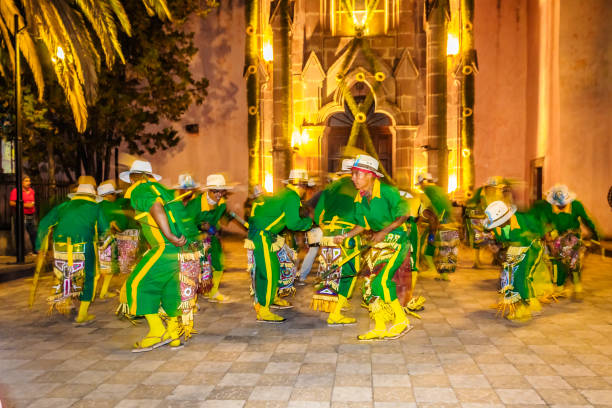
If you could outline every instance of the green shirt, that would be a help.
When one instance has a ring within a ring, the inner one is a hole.
[[[135,218],[140,222],[142,234],[151,247],[170,244],[167,238],[163,235],[149,211],[156,201],[161,203],[164,207],[170,228],[172,233],[179,237],[182,236],[189,238],[188,230],[183,223],[184,213],[183,205],[181,201],[173,201],[175,192],[154,181],[139,181],[131,186],[126,192],[125,197],[130,199],[131,204],[136,213]]]
[[[219,222],[222,216],[225,214],[227,206],[225,201],[226,200],[222,198],[217,204],[211,204],[208,200],[208,193],[203,193],[197,200],[197,205],[199,205],[199,214],[197,219],[199,224],[206,222],[211,226],[217,229],[219,228]]]
[[[428,206],[437,216],[441,223],[445,223],[450,222],[452,215],[452,204],[447,195],[439,186],[432,184],[427,184],[422,188],[424,193],[430,204]]]
[[[357,191],[353,183],[350,175],[343,175],[337,180],[328,185],[321,194],[315,208],[315,220],[320,224],[331,221],[335,216],[339,220],[354,224],[358,223],[355,217],[354,201]]]
[[[579,230],[581,220],[593,233],[597,232],[593,221],[587,214],[582,203],[576,199],[568,204],[562,209],[543,200],[541,200],[534,205],[540,218],[547,226],[549,230],[554,229],[560,234],[573,230]]]
[[[95,241],[98,235],[103,235],[109,227],[109,225],[98,203],[92,198],[86,195],[76,195],[69,201],[60,204],[52,209],[40,222],[37,237],[36,248],[39,249],[42,241],[50,229],[54,227],[53,234],[53,238],[54,242],[67,242],[69,237],[72,243],[87,243]]]
[[[198,226],[198,216],[200,215],[199,196],[196,196],[188,201],[186,205],[182,204],[182,200],[180,200],[181,204],[184,206],[183,211],[179,212],[182,214],[181,220],[183,225],[185,229],[185,235],[187,239],[193,240],[197,240],[200,234]],[[178,196],[178,192],[175,192],[175,196]]]
[[[126,213],[126,206],[129,206],[129,200],[122,198],[118,198],[114,201],[105,200],[99,203],[100,208],[104,214],[105,218],[110,224],[114,224],[119,231],[122,231],[128,228],[129,223],[129,219]]]
[[[288,186],[272,196],[266,196],[260,201],[254,201],[249,220],[249,234],[259,231],[268,231],[273,234],[278,234],[285,228],[296,231],[301,231],[308,230],[312,224],[312,219],[308,218],[301,218],[299,214],[300,204],[300,196],[292,185],[286,185]]]
[[[364,197],[363,198],[358,191],[354,199],[355,211],[355,217],[358,225],[374,231],[379,231],[385,228],[392,223],[398,218],[404,216],[409,216],[409,207],[406,201],[402,199],[397,189],[376,179],[372,191],[372,196],[370,200]],[[405,225],[403,224],[392,231],[394,233],[405,233]]]
[[[498,227],[493,229],[496,238],[499,242],[519,246],[529,246],[534,239],[538,239],[542,237],[544,233],[542,225],[535,215],[528,213],[516,212],[510,219],[510,224],[503,227]]]

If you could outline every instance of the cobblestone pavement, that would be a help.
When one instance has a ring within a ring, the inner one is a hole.
[[[91,307],[98,318],[93,326],[78,329],[61,316],[47,317],[43,295],[51,284],[48,278],[41,284],[38,300],[31,312],[26,307],[30,281],[25,279],[0,284],[0,397],[3,407],[247,407],[336,408],[353,407],[399,408],[409,407],[612,406],[612,260],[590,254],[584,268],[586,299],[579,303],[567,299],[545,308],[542,315],[523,325],[497,319],[489,307],[496,299],[497,269],[470,270],[470,250],[464,249],[460,267],[450,283],[422,278],[419,291],[428,299],[421,320],[411,319],[415,328],[400,340],[360,344],[355,335],[368,329],[370,319],[354,297],[350,314],[357,316],[359,325],[343,328],[327,328],[324,315],[308,309],[312,288],[300,288],[294,301],[297,308],[280,312],[289,319],[283,326],[257,323],[249,300],[244,251],[237,240],[226,246],[228,270],[221,287],[235,302],[228,304],[211,304],[203,301],[195,322],[199,332],[182,350],[161,349],[141,354],[130,353],[131,344],[145,334],[147,328],[114,318],[115,301],[97,302]]]

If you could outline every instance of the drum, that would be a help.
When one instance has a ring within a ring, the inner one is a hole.
[[[99,247],[100,248],[98,252],[99,264],[100,274],[112,274],[112,266],[113,242],[100,242]]]
[[[130,274],[137,262],[139,247],[139,237],[140,231],[137,229],[129,229],[116,234],[116,241],[118,256],[119,271],[123,274]]]
[[[181,250],[179,254],[180,280],[181,302],[179,308],[182,313],[182,322],[184,326],[192,326],[193,316],[196,307],[197,291],[199,284],[201,272],[201,252],[194,246],[190,246],[190,248]]]
[[[54,243],[54,260],[53,269],[57,285],[53,286],[54,293],[47,299],[50,305],[50,313],[55,307],[61,314],[69,315],[73,307],[73,300],[77,300],[81,294],[83,289],[85,274],[85,247],[86,243],[71,244],[65,243]]]
[[[451,273],[455,271],[458,257],[458,246],[460,241],[460,237],[458,229],[452,228],[442,225],[438,232],[438,238],[435,245],[439,248],[434,257],[435,266],[439,273]]]
[[[278,294],[280,297],[284,297],[295,294],[296,290],[294,284],[295,278],[297,275],[297,268],[296,264],[297,258],[297,253],[286,244],[284,244],[282,248],[277,252],[280,268],[280,272],[278,288]]]
[[[514,290],[514,275],[520,264],[525,258],[529,247],[524,247],[510,246],[507,251],[500,278],[500,287],[499,292],[503,295],[502,303],[507,304],[514,304],[521,300],[520,294]]]
[[[318,274],[321,280],[316,286],[310,305],[311,309],[329,313],[333,310],[338,300],[338,290],[342,272],[341,268],[337,266],[342,259],[342,249],[338,246],[333,244],[330,239],[326,239],[325,245],[321,247],[320,254],[318,258],[319,264],[319,269]]]
[[[200,262],[201,268],[201,274],[198,289],[198,293],[202,294],[206,294],[211,290],[213,286],[212,273],[212,267],[211,256],[209,251],[211,246],[211,241],[210,236],[208,236],[200,241],[202,245]]]
[[[552,257],[560,259],[562,263],[568,267],[570,271],[578,271],[580,268],[580,264],[581,250],[583,246],[579,234],[573,231],[568,231],[551,242],[549,246],[550,253]]]

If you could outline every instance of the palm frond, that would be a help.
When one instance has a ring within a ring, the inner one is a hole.
[[[117,35],[117,29],[115,21],[113,17],[114,12],[106,0],[76,0],[76,4],[80,9],[84,16],[93,28],[100,42],[104,54],[107,67],[112,67],[115,59],[115,52],[123,63],[125,61]]]
[[[38,98],[42,99],[44,92],[44,78],[43,71],[34,42],[29,32],[24,30],[20,33],[19,38],[20,50],[31,70],[38,92]],[[10,57],[12,70],[14,70],[14,51],[10,33],[14,31],[13,22],[13,16],[16,14],[20,16],[20,24],[24,24],[23,19],[13,0],[0,0],[0,30]]]
[[[115,15],[119,21],[121,26],[127,35],[130,36],[132,35],[131,29],[131,25],[127,14],[120,0],[109,0],[109,3],[115,14]]]
[[[172,20],[172,16],[167,4],[165,0],[142,0],[144,5],[147,10],[147,13],[151,16],[157,15],[160,19],[164,20],[169,19],[167,20]]]

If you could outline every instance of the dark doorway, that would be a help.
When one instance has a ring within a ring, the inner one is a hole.
[[[530,168],[531,166],[531,195],[530,200],[532,203],[539,200],[543,200],[543,172],[544,158],[539,158],[531,161]]]

